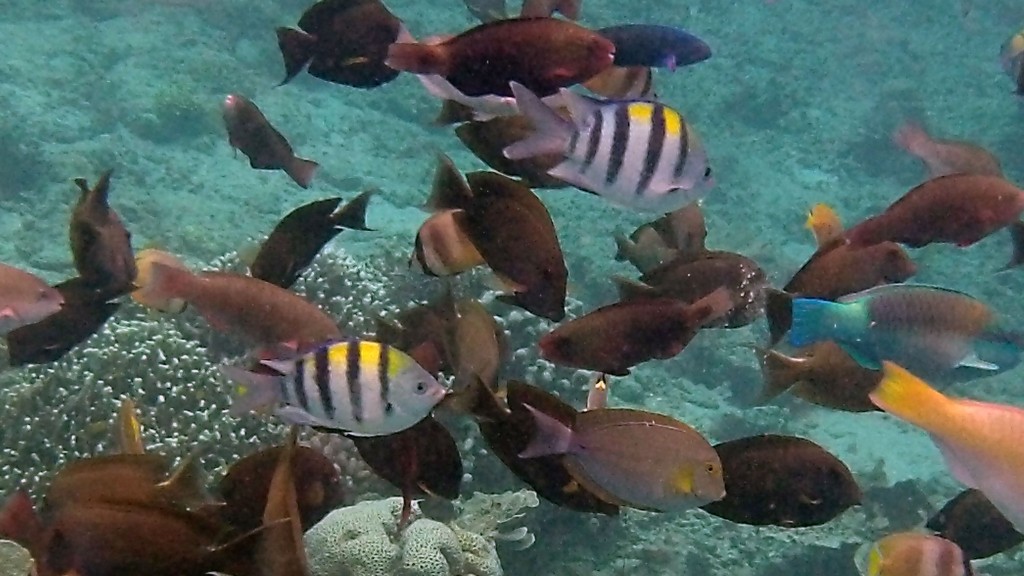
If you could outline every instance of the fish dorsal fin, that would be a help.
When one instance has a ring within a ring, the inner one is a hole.
[[[450,157],[442,153],[438,155],[437,167],[434,175],[430,197],[424,207],[430,211],[437,211],[447,209],[463,209],[469,205],[473,197],[473,193],[462,174],[456,167]]]
[[[582,95],[565,88],[562,88],[560,92],[564,103],[568,109],[573,123],[577,126],[581,126],[591,117],[598,112],[603,103],[603,101]]]
[[[123,397],[121,402],[115,424],[115,441],[119,454],[145,454],[145,447],[142,438],[142,430],[136,405],[129,397]]]
[[[897,283],[895,284],[885,284],[869,288],[865,290],[840,297],[836,301],[842,303],[848,303],[859,300],[865,297],[893,293],[905,292],[916,289],[932,290],[944,292],[948,294],[957,295],[976,300],[974,296],[964,292],[940,286],[926,284],[904,283]]]
[[[172,473],[170,477],[156,485],[159,490],[173,496],[171,497],[187,508],[209,503],[212,499],[206,488],[207,484],[207,474],[199,462],[200,450],[196,449],[185,457]]]
[[[371,188],[364,191],[331,214],[330,219],[338,226],[348,229],[367,231],[373,231],[366,226],[365,218],[366,212],[370,198],[379,190],[375,188]]]

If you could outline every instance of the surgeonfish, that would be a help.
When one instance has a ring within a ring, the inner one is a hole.
[[[961,483],[981,491],[1018,531],[1024,530],[1024,447],[1019,432],[1024,429],[1024,409],[1009,405],[947,397],[902,367],[891,362],[883,362],[883,379],[870,397],[875,404],[884,411],[925,431],[939,448],[950,472]]]
[[[614,203],[637,211],[663,213],[673,211],[702,198],[714,184],[706,153],[693,129],[678,112],[662,104],[643,100],[599,101],[563,89],[561,95],[570,112],[570,120],[564,119],[523,85],[514,82],[512,86],[520,111],[533,121],[535,131],[532,135],[505,148],[504,153],[509,159],[521,159],[543,154],[562,153],[566,159],[547,173]]]
[[[403,40],[390,45],[385,63],[394,69],[418,74],[442,76],[460,92],[468,96],[496,95],[511,96],[510,82],[521,83],[542,96],[557,93],[559,89],[585,81],[612,65],[615,48],[612,42],[593,31],[566,20],[551,18],[513,18],[483,24],[436,44],[419,43]]]
[[[82,282],[103,298],[114,298],[131,290],[137,273],[131,242],[131,236],[118,215],[109,205],[109,192],[112,170],[108,170],[100,176],[94,187],[90,187],[84,178],[78,178],[74,181],[81,193],[72,214],[69,227],[69,239],[75,267]]]
[[[315,162],[296,156],[291,145],[281,133],[273,127],[258,107],[250,100],[238,94],[229,94],[224,101],[222,114],[228,135],[230,145],[241,152],[247,157],[252,168],[262,170],[284,170],[301,188],[308,188],[319,165]]]
[[[862,576],[973,576],[969,561],[957,545],[939,536],[916,532],[901,532],[888,535],[869,545],[862,546],[855,554],[854,561]]]
[[[1010,364],[1019,354],[1022,341],[1020,335],[1001,329],[994,314],[986,304],[964,293],[928,285],[895,284],[880,286],[841,298],[836,302],[807,298],[795,298],[792,307],[792,325],[788,338],[789,344],[799,347],[832,339],[862,365],[876,370],[882,360],[890,360],[923,373],[938,374],[963,365],[985,370],[998,370],[1001,364]]]
[[[1002,46],[1000,53],[1000,62],[1004,70],[1014,83],[1015,91],[1018,95],[1024,95],[1024,29],[1011,36]]]
[[[934,138],[921,125],[914,122],[905,122],[895,133],[893,137],[897,144],[911,154],[919,158],[928,170],[928,178],[934,178],[950,174],[972,174],[1002,177],[1003,174],[999,160],[985,148],[969,142]]]
[[[580,412],[571,426],[526,404],[536,423],[536,431],[530,443],[520,454],[521,458],[563,454],[568,471],[580,484],[609,503],[656,511],[676,511],[699,506],[725,497],[725,490],[720,459],[714,449],[700,433],[684,423],[664,415],[640,410],[604,408]]]
[[[235,385],[235,397],[229,412],[235,416],[266,407],[275,407],[275,413],[286,422],[326,429],[356,436],[377,436],[391,434],[407,429],[426,417],[446,394],[445,388],[431,375],[406,354],[385,344],[351,339],[320,346],[294,359],[264,360],[259,363],[280,373],[275,375],[224,365],[221,370]]]
[[[684,30],[674,26],[650,24],[627,24],[607,27],[596,31],[615,45],[615,54],[614,65],[626,67],[636,66],[655,67],[663,67],[673,71],[677,68],[701,62],[711,57],[711,49],[703,40]]]
[[[430,276],[442,277],[456,275],[475,267],[485,264],[484,258],[464,232],[464,227],[457,222],[465,218],[464,210],[447,209],[435,212],[421,225],[416,235],[413,252],[409,260],[409,265]]]
[[[1024,534],[1016,530],[1006,518],[979,489],[970,488],[962,492],[944,505],[942,509],[930,518],[925,526],[939,535],[957,544],[968,558],[972,560],[986,558],[1001,553],[1024,543]]]
[[[59,290],[50,286],[39,277],[15,267],[0,263],[0,335],[4,335],[20,327],[37,323],[61,310],[65,303],[65,299]]]

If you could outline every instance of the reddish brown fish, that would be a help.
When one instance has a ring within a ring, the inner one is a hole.
[[[769,400],[787,391],[808,402],[836,410],[852,412],[865,412],[878,410],[868,396],[877,386],[881,378],[881,372],[863,367],[834,342],[828,341],[802,348],[791,356],[775,350],[759,350],[765,384],[762,400]]]
[[[304,345],[339,339],[343,337],[334,320],[319,308],[292,292],[261,280],[228,272],[206,271],[197,274],[155,263],[152,270],[150,292],[159,298],[180,298],[196,309],[214,328],[244,338],[257,346],[275,346],[282,343],[293,344],[300,348]]]
[[[372,88],[389,82],[397,76],[398,72],[385,65],[384,61],[390,44],[396,41],[404,31],[402,24],[379,0],[324,0],[315,3],[304,13],[298,23],[298,30],[284,27],[277,29],[278,44],[285,64],[286,76],[281,84],[287,83],[305,67],[309,74],[326,81],[360,88]]]
[[[1017,221],[1024,208],[1024,190],[1001,178],[993,176],[955,174],[932,179],[913,188],[883,212],[856,225],[845,233],[852,247],[863,247],[887,241],[893,241],[917,248],[933,243],[951,243],[964,248]]]
[[[928,170],[928,177],[933,178],[950,174],[972,174],[1002,177],[1003,174],[999,160],[990,152],[982,147],[968,142],[934,138],[919,124],[908,122],[901,126],[894,135],[895,142],[909,153],[919,158]]]
[[[436,74],[444,77],[458,90],[468,96],[496,95],[512,96],[509,82],[516,81],[541,97],[556,93],[561,88],[585,81],[609,67],[614,59],[615,46],[597,33],[568,21],[550,18],[516,18],[483,24],[439,44],[397,43],[390,47],[386,64],[398,70],[421,74]]]
[[[279,452],[278,460],[269,481],[266,504],[262,517],[263,527],[257,547],[255,563],[259,568],[259,576],[309,576],[310,571],[303,541],[303,526],[300,520],[300,512],[297,494],[298,489],[297,481],[301,480],[295,473],[293,462],[294,451],[297,447],[298,426],[293,426],[285,445]]]
[[[82,281],[99,294],[111,298],[130,291],[137,272],[130,237],[118,214],[108,205],[111,170],[102,174],[95,186],[91,188],[83,177],[75,180],[81,194],[72,214],[69,230],[70,242],[75,266]]]
[[[297,157],[289,143],[282,134],[273,127],[255,104],[243,96],[236,94],[230,94],[224,99],[223,116],[231,146],[241,151],[249,159],[251,168],[265,170],[283,170],[299,185],[305,189],[309,186],[318,166],[316,162]]]
[[[560,326],[540,339],[539,345],[542,357],[554,363],[620,376],[627,375],[632,366],[653,359],[667,359],[679,354],[701,327],[728,313],[732,306],[733,299],[726,288],[720,288],[691,305],[672,298],[641,299],[619,302],[600,308]]]

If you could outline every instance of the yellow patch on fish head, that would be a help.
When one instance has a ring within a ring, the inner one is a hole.
[[[879,576],[882,574],[883,562],[882,552],[879,545],[876,544],[871,547],[868,558],[867,569],[866,576]]]
[[[677,493],[684,494],[692,494],[694,491],[694,472],[692,466],[683,465],[675,470],[670,479],[670,485]]]

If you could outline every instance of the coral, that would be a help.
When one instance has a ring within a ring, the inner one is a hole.
[[[461,515],[448,524],[423,518],[418,506],[414,506],[411,523],[400,535],[397,530],[402,505],[400,498],[368,501],[334,511],[306,533],[305,542],[313,576],[464,576],[499,576],[503,573],[494,540],[503,538],[498,529],[510,520],[520,518],[522,509],[538,506],[537,495],[530,491],[494,495],[477,494],[460,506]]]
[[[0,540],[0,576],[26,576],[31,573],[34,573],[34,563],[28,551],[19,545],[9,540]]]

